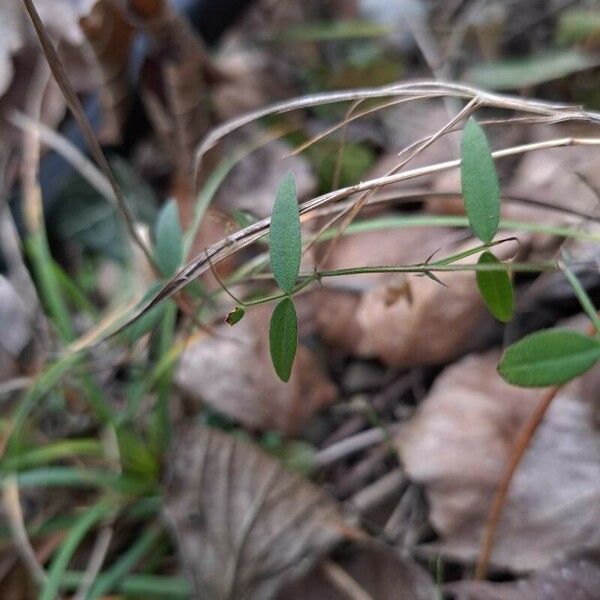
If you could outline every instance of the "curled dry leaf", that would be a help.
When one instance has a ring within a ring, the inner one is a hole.
[[[367,355],[369,349],[364,343],[365,334],[357,318],[357,312],[365,293],[371,289],[383,286],[382,294],[389,300],[388,287],[396,288],[405,284],[412,285],[413,279],[402,275],[392,276],[375,274],[367,276],[344,277],[324,281],[321,289],[315,293],[315,319],[320,333],[328,343],[347,352],[363,355]],[[376,231],[346,236],[337,240],[336,244],[323,268],[336,269],[387,264],[408,264],[422,261],[441,247],[454,241],[456,236],[449,229],[431,228],[387,230],[384,235]]]
[[[517,388],[507,385],[495,371],[501,353],[493,351],[486,354],[469,356],[443,371],[414,417],[401,431],[396,440],[398,450],[409,477],[424,485],[430,506],[430,520],[442,539],[432,547],[455,558],[470,561],[476,557],[482,539],[483,527],[494,492],[520,429],[534,410],[543,391]],[[492,561],[495,566],[520,572],[544,567],[581,547],[600,543],[600,507],[598,485],[600,478],[600,439],[593,419],[594,409],[592,405],[600,378],[600,370],[594,369],[581,379],[569,385],[557,396],[513,480],[497,536]]]
[[[401,557],[391,548],[372,546],[352,550],[350,555],[339,559],[338,564],[373,600],[432,600],[436,597],[433,583],[430,577],[422,568],[409,558]],[[303,578],[285,588],[278,596],[278,600],[348,600],[349,596],[333,584],[330,577],[325,576],[325,568],[321,566],[314,569]]]
[[[578,600],[597,600],[600,596],[600,568],[597,563],[590,560],[581,559],[568,561],[564,563],[553,565],[529,578],[509,583],[498,583],[467,581],[449,584],[443,589],[454,594],[457,600],[563,600],[567,599]]]
[[[261,451],[253,444],[228,434],[197,425],[183,433],[174,453],[165,512],[177,538],[180,553],[187,567],[196,598],[210,600],[268,600],[275,597],[278,591],[285,583],[302,575],[352,529],[343,520],[336,503],[315,486],[297,474],[286,471],[277,460]]]
[[[335,387],[327,378],[311,352],[303,344],[299,345],[290,380],[287,384],[280,381],[274,371],[270,358],[268,334],[272,306],[261,306],[248,310],[244,319],[232,328],[225,324],[217,328],[215,337],[206,338],[189,347],[182,355],[176,375],[176,383],[186,396],[196,402],[205,402],[217,410],[238,420],[248,427],[262,429],[275,429],[286,432],[295,432],[307,422],[316,411],[334,401],[336,397]]]
[[[338,278],[318,296],[316,318],[323,336],[328,342],[361,356],[377,357],[387,364],[400,367],[440,363],[464,354],[475,343],[474,332],[485,317],[486,311],[477,288],[473,272],[449,272],[439,275],[447,288],[426,277],[398,275],[375,275]],[[378,232],[348,237],[340,241],[328,268],[337,268],[370,264],[408,264],[425,261],[430,254],[441,248],[440,257],[478,245],[474,240],[457,247],[451,244],[460,233],[434,228],[415,228],[386,232],[383,236]],[[363,293],[345,292],[353,297],[353,302],[344,298],[341,311],[336,308],[341,296],[340,290],[330,291],[333,286],[351,288]],[[515,249],[508,245],[497,249],[498,258],[506,258]],[[471,256],[466,262],[477,262]]]

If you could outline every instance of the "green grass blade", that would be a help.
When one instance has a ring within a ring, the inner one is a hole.
[[[132,574],[116,584],[114,591],[121,594],[135,598],[153,599],[160,600],[189,600],[193,593],[190,584],[184,579],[180,577],[169,576],[151,575]],[[74,590],[78,588],[84,576],[82,572],[67,571],[64,575],[63,580],[63,589],[68,590]]]
[[[171,277],[181,265],[183,258],[183,236],[179,218],[179,214],[177,204],[175,200],[170,200],[164,206],[160,212],[157,219],[155,235],[155,258],[162,274],[166,277]]]
[[[563,264],[563,271],[583,309],[593,324],[597,334],[600,334],[600,318],[597,310],[588,294],[573,271],[567,266]]]
[[[153,547],[159,539],[163,533],[162,528],[156,524],[149,527],[129,548],[111,568],[99,576],[89,593],[88,600],[94,600],[116,589],[118,585],[139,562]]]
[[[66,538],[60,547],[51,564],[48,574],[48,578],[39,596],[39,600],[56,600],[60,587],[63,574],[70,560],[88,531],[100,520],[111,512],[110,505],[105,501],[101,501],[83,513],[70,530]]]
[[[2,464],[2,470],[6,472],[35,467],[52,462],[69,458],[76,456],[94,456],[99,457],[103,456],[104,452],[102,444],[98,440],[92,439],[78,439],[74,440],[62,440],[37,448],[32,449],[17,456],[7,458]]]

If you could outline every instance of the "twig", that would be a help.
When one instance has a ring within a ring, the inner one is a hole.
[[[46,582],[47,576],[43,568],[39,563],[28,538],[24,522],[19,495],[19,489],[15,475],[10,475],[4,479],[3,486],[3,499],[4,509],[6,513],[9,527],[18,553],[33,579],[40,588]]]
[[[42,21],[41,20],[32,0],[22,0],[33,25],[44,54],[56,81],[73,115],[77,122],[95,160],[108,180],[112,189],[118,205],[132,239],[140,248],[155,271],[159,274],[159,269],[151,251],[145,243],[135,226],[135,219],[128,206],[124,196],[114,176],[94,131],[87,118],[79,99],[74,91],[61,61]]]
[[[314,464],[316,468],[322,468],[357,452],[369,447],[385,441],[387,434],[382,428],[374,428],[349,437],[326,448],[317,453],[314,460]]]
[[[88,597],[88,593],[96,578],[100,572],[108,551],[113,534],[113,530],[112,526],[108,525],[101,529],[97,537],[89,559],[87,567],[83,575],[76,594],[73,596],[73,600],[84,600]]]
[[[363,589],[356,580],[349,575],[347,571],[331,560],[326,560],[320,565],[320,569],[327,580],[340,592],[350,600],[374,600],[374,598]]]
[[[205,138],[196,152],[196,178],[205,154],[225,136],[250,123],[272,114],[279,114],[305,108],[334,103],[355,101],[361,99],[370,99],[390,97],[407,97],[426,94],[430,97],[444,96],[467,99],[478,98],[478,105],[551,116],[568,112],[572,119],[600,123],[600,113],[585,111],[573,105],[553,103],[536,100],[527,100],[517,97],[486,92],[470,86],[451,83],[431,81],[415,81],[417,82],[398,83],[376,88],[368,88],[346,91],[316,94],[277,103],[235,118],[212,130]]]
[[[358,492],[349,499],[349,504],[357,509],[360,513],[364,513],[377,506],[401,491],[406,482],[405,478],[399,468],[382,477],[369,486]]]

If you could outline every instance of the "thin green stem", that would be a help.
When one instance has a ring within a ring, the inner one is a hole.
[[[588,294],[581,284],[578,278],[566,264],[561,263],[563,271],[582,307],[594,326],[597,335],[600,334],[600,317],[597,310]]]
[[[99,577],[89,593],[88,600],[94,600],[111,592],[152,548],[163,533],[162,527],[156,523],[149,527],[109,570]]]
[[[326,271],[317,271],[317,278],[337,277],[341,276],[365,274],[390,273],[414,273],[447,272],[475,271],[510,272],[528,272],[535,273],[558,270],[558,266],[555,262],[535,263],[513,263],[479,264],[475,263],[456,265],[438,264],[440,265],[418,265],[400,266],[388,265],[350,268]]]

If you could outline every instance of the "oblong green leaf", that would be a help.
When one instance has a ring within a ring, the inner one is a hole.
[[[498,367],[499,373],[507,382],[524,387],[541,387],[563,384],[582,374],[594,365],[600,358],[600,340],[574,331],[559,328],[544,330],[530,334],[508,348],[504,354]]]
[[[500,191],[498,177],[487,139],[483,130],[474,119],[470,117],[464,129],[461,148],[461,187],[467,216],[473,233],[484,242],[491,242],[498,228],[500,215]]]
[[[494,317],[503,322],[509,321],[512,317],[514,313],[514,296],[512,283],[507,271],[485,271],[481,270],[476,272],[476,282],[481,295],[488,309]],[[482,253],[477,264],[500,264],[500,262],[493,253],[487,251]]]
[[[156,243],[155,250],[155,257],[162,274],[166,277],[172,276],[181,265],[183,258],[183,237],[179,217],[177,205],[174,200],[171,200],[164,205],[159,214],[156,225],[155,234]]]
[[[297,336],[298,330],[296,309],[292,298],[285,298],[278,303],[274,310],[271,319],[269,332],[270,350],[272,361],[276,372],[280,379],[285,382],[289,380],[297,348]]]
[[[301,254],[301,231],[295,181],[293,173],[289,171],[283,178],[278,189],[273,209],[269,238],[271,267],[275,279],[279,287],[286,293],[291,293],[299,273]]]

